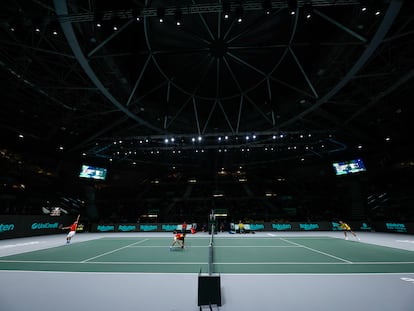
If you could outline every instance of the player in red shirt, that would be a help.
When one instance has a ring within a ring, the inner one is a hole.
[[[79,221],[80,216],[79,214],[75,222],[71,225],[66,227],[62,227],[62,230],[69,229],[69,233],[68,233],[66,238],[67,244],[69,244],[71,240],[71,239],[76,233],[77,226]]]
[[[172,245],[170,246],[170,250],[172,250],[174,246],[178,243],[181,247],[182,248],[184,248],[184,243],[185,235],[176,231],[174,231],[174,237]]]

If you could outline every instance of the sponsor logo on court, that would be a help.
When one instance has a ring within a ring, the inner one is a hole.
[[[15,225],[13,224],[0,224],[0,232],[13,231],[15,227]]]
[[[57,222],[53,223],[33,223],[31,227],[33,231],[34,230],[49,229],[57,229],[59,227],[59,223]]]

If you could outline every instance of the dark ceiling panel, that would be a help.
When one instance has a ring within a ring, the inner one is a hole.
[[[238,24],[234,17],[236,2],[232,3],[233,15],[225,21],[218,1],[189,2],[183,8],[183,25],[177,28],[174,21],[175,1],[158,1],[144,7],[140,1],[112,2],[46,1],[1,1],[2,16],[0,24],[1,130],[2,141],[25,148],[17,136],[21,133],[55,153],[63,145],[65,157],[75,158],[84,154],[91,160],[108,161],[130,164],[135,162],[164,165],[174,163],[191,167],[204,161],[209,163],[225,149],[234,164],[250,164],[264,167],[289,159],[289,165],[296,165],[303,159],[315,163],[362,155],[373,157],[384,152],[387,137],[396,142],[389,151],[399,159],[411,144],[413,83],[414,27],[412,2],[395,0],[383,2],[378,16],[373,5],[363,12],[357,1],[314,1],[313,16],[308,20],[304,13],[304,1],[299,1],[297,15],[291,15],[284,1],[273,1],[274,11],[266,16],[259,0],[246,2],[243,22]],[[158,7],[166,8],[165,22],[161,25],[155,15]],[[33,156],[40,150],[27,142],[27,153]],[[171,152],[177,152],[183,160],[169,157]],[[281,134],[289,138],[275,140],[272,136]],[[115,145],[119,141],[128,142],[128,147]],[[102,27],[97,26],[97,16],[102,17]],[[139,9],[140,22],[135,20],[134,14]],[[166,145],[164,141],[173,137],[175,141]],[[69,29],[73,29],[73,37],[68,37]],[[305,144],[300,135],[308,137]]]

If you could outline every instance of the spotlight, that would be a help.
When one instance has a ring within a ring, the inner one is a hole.
[[[368,9],[368,0],[360,0],[361,10],[362,12],[366,12]]]
[[[59,35],[58,34],[58,23],[56,22],[52,22],[50,25],[50,32],[55,36]]]
[[[236,11],[236,18],[238,23],[241,23],[243,20],[243,9],[241,6],[237,8]]]
[[[175,22],[177,26],[181,26],[182,24],[182,13],[181,9],[177,9],[174,14],[175,20]]]
[[[298,8],[297,0],[288,0],[288,7],[291,15],[295,15],[296,14],[297,6]]]
[[[165,8],[161,7],[160,6],[157,10],[157,16],[159,20],[160,23],[163,23],[164,22],[165,14]]]
[[[313,8],[311,3],[307,3],[303,6],[304,16],[307,18],[305,19],[310,19],[312,16],[313,12]]]
[[[37,18],[36,18],[32,20],[33,27],[36,33],[38,33],[42,32],[44,24],[41,19]]]
[[[264,11],[266,15],[270,15],[270,14],[272,10],[272,2],[269,0],[265,0],[264,2],[263,0],[262,6]]]
[[[138,22],[140,21],[140,18],[141,10],[137,8],[135,8],[134,10],[133,8],[132,15],[134,20]]]
[[[9,29],[11,32],[15,32],[16,31],[16,27],[13,25],[9,25]]]
[[[120,21],[118,17],[114,17],[116,18],[113,18],[113,22],[112,27],[113,31],[117,31],[118,29],[119,23]]]
[[[224,19],[229,19],[230,15],[231,8],[230,3],[226,2],[224,2],[222,6],[223,8],[223,13]]]
[[[94,23],[96,27],[100,28],[102,27],[103,13],[101,12],[95,12],[94,15]]]

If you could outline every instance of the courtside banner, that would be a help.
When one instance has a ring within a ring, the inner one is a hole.
[[[148,224],[126,223],[104,223],[102,224],[93,224],[91,227],[91,231],[94,232],[105,232],[103,233],[112,232],[153,232],[160,231],[161,224],[153,224],[155,223]]]
[[[328,231],[332,230],[332,227],[330,222],[284,222],[282,223],[272,223],[271,226],[272,230],[277,231]]]
[[[48,234],[56,234],[62,232],[59,228],[60,225],[70,225],[73,221],[73,216],[64,216],[54,217],[47,215],[0,215],[0,239],[4,239],[13,238],[33,236]]]
[[[375,222],[374,225],[375,231],[382,232],[403,233],[407,233],[414,234],[414,223],[412,222],[407,222],[391,221],[388,221],[384,222]]]

